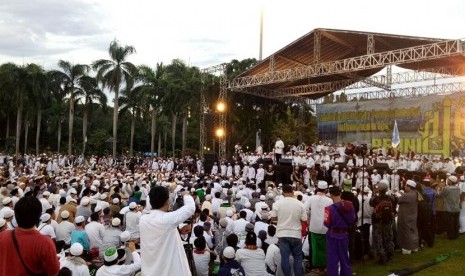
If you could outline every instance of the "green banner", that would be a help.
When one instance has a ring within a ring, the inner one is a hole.
[[[397,121],[400,138],[399,148],[404,154],[410,149],[421,154],[434,154],[446,156],[450,156],[452,151],[464,148],[465,136],[465,92],[446,95],[435,95],[406,98],[395,98],[318,105],[317,110],[319,139],[325,141],[333,143],[353,143],[358,144],[365,143],[374,148],[390,148],[391,144],[394,122]]]

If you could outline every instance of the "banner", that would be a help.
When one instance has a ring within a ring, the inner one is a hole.
[[[393,98],[378,100],[371,100],[317,105],[317,111],[318,129],[319,139],[330,143],[353,143],[358,144],[365,143],[374,148],[382,148],[389,149],[392,145],[393,131],[395,122],[397,122],[399,137],[398,149],[405,154],[409,149],[420,154],[430,154],[450,156],[452,151],[465,148],[465,93],[455,93],[447,95],[435,95],[406,98]]]

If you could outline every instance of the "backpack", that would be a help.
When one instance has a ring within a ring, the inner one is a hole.
[[[393,221],[394,217],[394,209],[392,201],[390,198],[386,198],[388,199],[382,199],[376,206],[374,210],[374,215],[376,220],[380,221],[382,223],[389,223]]]

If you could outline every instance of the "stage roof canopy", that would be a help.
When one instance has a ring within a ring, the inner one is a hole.
[[[326,29],[315,29],[286,46],[268,57],[230,82],[228,88],[233,91],[238,91],[268,98],[282,98],[300,96],[315,99],[344,88],[360,81],[371,82],[370,84],[384,89],[390,89],[389,79],[385,82],[371,81],[370,77],[389,65],[395,65],[409,70],[448,73],[455,75],[465,75],[465,41],[461,40],[441,39],[344,30]]]

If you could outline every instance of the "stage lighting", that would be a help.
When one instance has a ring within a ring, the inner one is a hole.
[[[226,108],[226,106],[224,102],[218,102],[216,107],[217,111],[221,113],[224,112],[225,112]]]
[[[216,129],[215,133],[218,138],[221,138],[225,135],[224,130],[223,128],[220,128]]]

